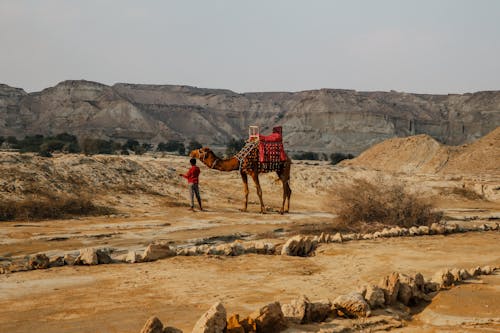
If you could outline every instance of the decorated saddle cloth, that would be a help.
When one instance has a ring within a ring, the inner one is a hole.
[[[286,161],[287,157],[283,145],[282,138],[281,127],[273,127],[273,133],[267,136],[259,135],[259,162],[264,163],[279,162]]]

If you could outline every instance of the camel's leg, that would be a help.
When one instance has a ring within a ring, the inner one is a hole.
[[[249,192],[248,183],[248,178],[246,173],[242,172],[240,172],[240,176],[241,175],[244,187],[244,197],[245,195],[244,205],[242,211],[245,212],[247,211],[248,199]]]
[[[286,213],[289,212],[290,201],[291,193],[291,189],[289,183],[289,179],[286,174],[282,173],[278,173],[278,177],[279,177],[282,183],[283,187],[283,196],[282,205],[280,210],[280,214]],[[285,210],[285,201],[287,203],[287,207]]]
[[[258,173],[256,172],[252,172],[251,175],[256,187],[258,197],[259,197],[261,208],[261,213],[265,213],[265,207],[263,201],[262,195],[262,191],[259,180]]]

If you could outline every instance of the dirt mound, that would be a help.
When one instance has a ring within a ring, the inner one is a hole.
[[[484,137],[471,144],[460,146],[449,146],[443,145],[427,135],[419,135],[410,137],[389,139],[372,147],[353,160],[344,161],[341,165],[348,166],[358,166],[394,172],[444,173],[475,173],[500,174],[500,126]]]

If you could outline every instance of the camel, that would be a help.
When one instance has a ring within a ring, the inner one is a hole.
[[[221,171],[239,171],[243,182],[245,199],[242,211],[247,211],[249,189],[248,188],[248,174],[252,178],[255,184],[261,207],[260,213],[265,213],[265,208],[262,196],[262,190],[259,181],[259,173],[276,172],[283,185],[283,196],[282,205],[280,210],[280,214],[289,213],[290,199],[292,191],[289,184],[290,178],[291,160],[288,156],[286,161],[269,164],[259,162],[259,156],[258,147],[256,146],[247,153],[243,155],[242,162],[237,158],[239,153],[232,157],[227,159],[222,159],[216,156],[210,148],[206,147],[194,150],[190,153],[189,157],[197,158],[209,168]],[[288,204],[285,210],[285,202]]]

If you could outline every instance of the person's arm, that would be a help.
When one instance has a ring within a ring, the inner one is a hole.
[[[193,171],[193,168],[190,168],[186,174],[178,174],[181,176],[187,179],[190,179],[188,178],[192,175]]]

